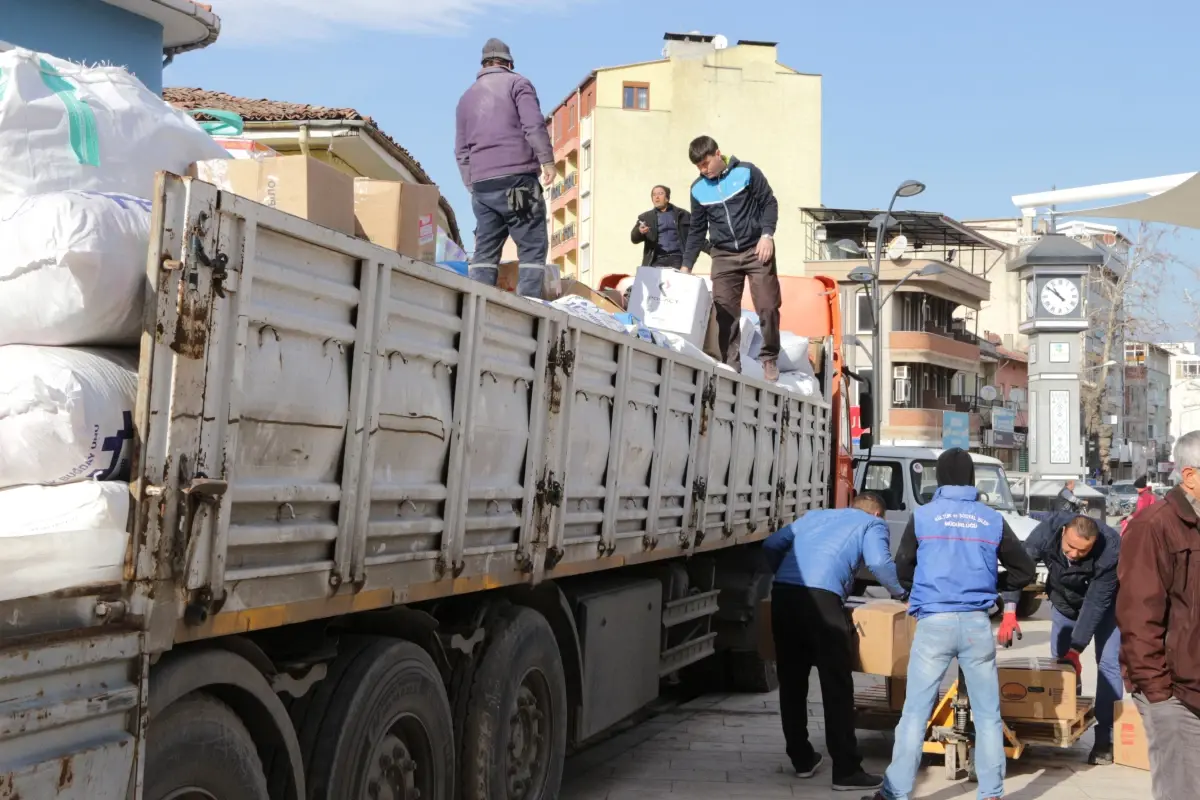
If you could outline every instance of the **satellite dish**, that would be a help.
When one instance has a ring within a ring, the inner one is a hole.
[[[1019,403],[1025,401],[1025,391],[1020,388],[1012,388],[1010,391],[1010,400]]]
[[[988,402],[990,402],[996,399],[999,394],[994,386],[986,385],[980,388],[979,394],[982,399]]]
[[[729,43],[727,37],[719,34],[714,36],[712,44],[713,44],[714,49],[719,50],[726,49]]]
[[[903,256],[908,246],[908,240],[902,233],[891,240],[887,247],[887,255],[890,260],[897,260]]]

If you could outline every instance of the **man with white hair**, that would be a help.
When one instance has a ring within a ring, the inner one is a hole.
[[[1195,798],[1200,780],[1200,573],[1200,447],[1200,431],[1193,431],[1180,438],[1173,453],[1181,481],[1161,502],[1149,507],[1132,519],[1122,542],[1118,569],[1117,624],[1122,633],[1120,657],[1127,688],[1133,693],[1147,731],[1154,800],[1182,800]]]

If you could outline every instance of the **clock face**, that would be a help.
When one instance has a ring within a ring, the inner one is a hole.
[[[1043,286],[1040,295],[1041,304],[1046,311],[1056,316],[1064,316],[1071,313],[1079,306],[1080,298],[1079,288],[1076,283],[1066,278],[1054,278],[1047,281]]]

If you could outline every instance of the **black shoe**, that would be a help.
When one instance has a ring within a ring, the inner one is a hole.
[[[1110,765],[1114,763],[1113,749],[1111,745],[1095,745],[1092,749],[1087,760],[1089,765]]]
[[[812,759],[807,765],[803,764],[793,764],[797,777],[805,779],[810,778],[818,771],[824,760],[822,754],[814,752]]]
[[[886,800],[882,793],[876,792],[875,794],[867,796],[863,796],[860,800]]]
[[[832,787],[834,791],[848,791],[878,789],[883,785],[883,777],[860,770],[856,773],[839,779],[833,779]]]

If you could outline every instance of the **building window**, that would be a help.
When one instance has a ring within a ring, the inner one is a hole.
[[[590,195],[584,195],[580,201],[580,216],[581,220],[588,220],[591,216],[591,199]]]
[[[580,251],[580,276],[585,279],[585,283],[590,278],[591,266],[591,249],[589,244],[582,244]]]
[[[625,82],[623,88],[623,109],[645,110],[649,110],[649,84],[643,83],[633,83]]]
[[[582,169],[587,170],[591,168],[592,164],[592,146],[590,142],[584,144],[582,147]]]
[[[860,290],[856,296],[856,333],[873,333],[873,328],[872,319],[873,311],[868,293],[864,290]]]

